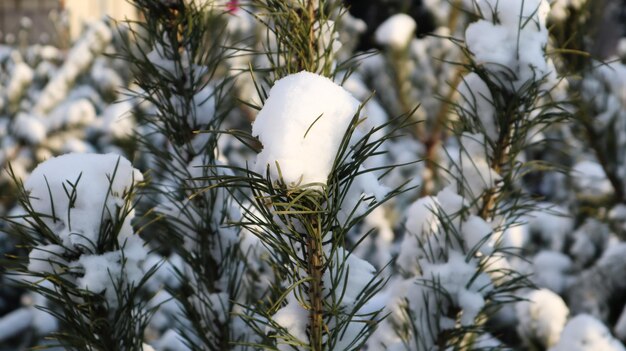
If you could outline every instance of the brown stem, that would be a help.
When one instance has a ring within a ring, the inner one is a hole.
[[[462,0],[455,0],[451,5],[451,11],[448,20],[448,28],[450,29],[450,33],[454,34],[457,26],[460,13],[460,9],[462,5]]]
[[[426,147],[425,162],[426,169],[428,170],[427,176],[424,180],[420,196],[421,197],[429,195],[436,189],[434,182],[438,179],[437,152],[442,142],[444,135],[443,129],[447,122],[450,105],[448,102],[452,100],[454,94],[457,90],[457,87],[460,82],[464,72],[463,70],[458,69],[451,84],[445,100],[443,100],[435,120],[432,130],[429,134],[429,138],[424,143]]]
[[[436,190],[435,181],[438,177],[437,166],[437,151],[441,142],[440,137],[435,137],[434,135],[425,142],[426,152],[424,160],[426,169],[426,172],[424,172],[424,177],[422,187],[421,185],[420,197],[431,195]]]
[[[505,123],[504,126],[505,130],[501,131],[497,142],[493,151],[494,155],[490,166],[496,174],[500,174],[503,171],[505,163],[510,156],[508,151],[511,134],[513,127],[510,123]],[[494,186],[486,191],[486,192],[483,196],[482,207],[478,215],[483,219],[488,220],[493,218],[493,210],[496,204],[497,195],[499,190],[499,186]],[[524,116],[513,115],[509,121],[514,121],[519,118],[524,118]],[[506,109],[509,111],[504,113],[508,115],[512,109]]]
[[[321,237],[318,218],[315,215],[312,219],[314,231],[310,232],[307,242],[308,269],[309,281],[310,323],[309,327],[310,335],[310,343],[312,351],[321,351],[323,348],[323,328],[324,324],[323,317],[323,282],[322,278],[323,260],[323,255]]]
[[[482,218],[486,220],[490,218],[490,214],[495,204],[495,200],[496,190],[495,188],[490,188],[483,196],[483,205],[478,215]]]
[[[492,219],[492,211],[496,204],[496,200],[498,192],[498,186],[494,186],[486,191],[486,192],[483,196],[482,206],[479,212],[479,216],[485,220]],[[495,173],[500,174],[503,168],[502,166],[509,154],[505,151],[506,149],[506,141],[502,140],[504,141],[499,141],[496,145],[497,150],[495,150],[494,160],[491,167]]]
[[[315,13],[315,2],[318,0],[308,0],[306,3],[306,21],[308,22],[307,45],[307,53],[306,57],[300,58],[299,67],[300,70],[315,71],[316,56],[315,49],[316,43],[316,39],[314,30],[315,20],[316,22]]]
[[[408,61],[408,47],[401,49],[392,49],[389,57],[390,61],[390,67],[393,74],[394,85],[398,94],[398,98],[400,105],[401,113],[407,113],[412,109],[410,99],[408,95],[408,91],[410,87],[407,82],[407,78],[410,74],[410,72],[406,70],[406,61]],[[417,123],[417,133],[418,139],[423,140],[421,137],[422,133],[421,129],[423,129],[422,123]]]

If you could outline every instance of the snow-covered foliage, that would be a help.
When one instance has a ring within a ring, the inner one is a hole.
[[[500,83],[507,89],[518,89],[529,80],[539,79],[550,73],[550,68],[546,61],[544,50],[548,40],[548,32],[546,26],[546,20],[549,10],[549,3],[545,0],[522,0],[500,1],[485,0],[477,2],[478,12],[484,18],[469,25],[466,30],[465,37],[467,47],[478,64],[485,65],[491,72],[497,72]]]
[[[381,306],[368,302],[375,299],[382,280],[377,278],[374,266],[345,249],[345,238],[354,222],[363,219],[365,213],[377,207],[372,198],[385,201],[385,194],[375,177],[364,168],[363,162],[376,148],[368,150],[365,145],[373,131],[358,132],[360,104],[351,94],[328,78],[309,72],[298,72],[275,82],[263,107],[256,117],[252,127],[252,135],[258,135],[262,148],[253,167],[256,176],[250,179],[251,190],[267,197],[267,201],[250,199],[254,207],[244,213],[245,222],[258,223],[277,221],[272,229],[254,224],[249,228],[276,257],[286,257],[298,266],[295,270],[282,267],[278,270],[286,279],[285,305],[268,316],[280,329],[265,327],[265,332],[277,338],[278,350],[288,350],[294,345],[313,345],[318,349],[324,345],[329,349],[357,349],[364,343],[371,332],[371,326],[360,323],[354,318],[368,318],[376,321]],[[275,125],[284,125],[282,132],[275,129]],[[351,179],[346,178],[346,174],[354,174]],[[273,259],[278,265],[282,260]]]
[[[141,173],[130,165],[129,161],[113,154],[99,155],[74,153],[51,158],[35,168],[24,184],[25,190],[29,193],[32,209],[43,216],[43,223],[53,230],[64,246],[81,252],[94,253],[97,249],[103,225],[118,213],[124,202],[124,198],[134,184],[143,180]],[[124,221],[120,230],[119,242],[122,246],[124,241],[132,236],[131,217]]]
[[[348,130],[350,122],[359,109],[359,102],[346,91],[327,78],[308,72],[303,72],[288,76],[276,82],[270,91],[268,98],[252,125],[252,134],[258,137],[264,148],[258,155],[253,169],[258,173],[265,174],[268,167],[271,179],[282,182],[289,187],[325,184],[329,175],[344,135]]]
[[[26,286],[31,286],[40,306],[45,311],[59,311],[52,314],[61,319],[61,323],[47,316],[36,322],[34,318],[41,318],[40,314],[27,307],[17,311],[28,315],[35,331],[43,335],[55,331],[59,324],[66,324],[76,318],[78,322],[83,323],[99,316],[101,320],[93,329],[93,337],[73,342],[74,347],[92,348],[101,343],[112,343],[134,347],[141,344],[132,331],[122,328],[133,314],[141,322],[137,302],[133,299],[150,268],[146,271],[143,264],[148,251],[143,240],[134,231],[131,225],[134,215],[131,200],[136,184],[143,180],[142,174],[132,166],[128,160],[113,154],[85,154],[71,153],[49,159],[36,167],[20,189],[20,201],[27,215],[21,224],[30,251],[24,275],[20,276]],[[90,309],[71,312],[74,306],[65,304],[58,304],[71,295],[73,303],[91,305]],[[70,323],[67,330],[73,333],[80,333],[80,329]],[[26,328],[18,326],[14,331],[18,332]]]
[[[610,11],[586,0],[340,1],[132,0],[142,14],[140,23],[97,21],[86,25],[83,36],[66,49],[45,45],[0,45],[0,336],[0,350],[60,345],[69,350],[366,350],[422,351],[438,349],[623,350],[626,339],[626,152],[626,70],[623,37],[620,48],[603,30],[611,26]],[[612,45],[615,57],[601,56]],[[0,32],[0,41],[14,42]]]

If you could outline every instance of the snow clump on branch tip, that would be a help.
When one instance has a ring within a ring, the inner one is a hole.
[[[325,184],[333,166],[339,148],[352,119],[359,110],[360,103],[348,92],[328,78],[312,73],[304,71],[283,78],[275,82],[263,107],[252,126],[252,134],[258,137],[264,148],[258,155],[253,170],[264,175],[269,167],[272,180],[279,180],[279,169],[283,182],[289,187]]]
[[[409,15],[400,13],[392,16],[382,23],[375,32],[375,36],[376,42],[382,45],[387,46],[393,50],[401,50],[407,48],[412,38],[414,37],[417,25],[414,19]]]
[[[143,180],[142,174],[132,167],[131,163],[121,156],[110,153],[102,155],[98,154],[68,154],[52,158],[37,166],[25,183],[25,189],[30,192],[30,202],[35,212],[41,214],[48,227],[53,229],[65,246],[93,252],[98,241],[102,216],[116,213],[116,208],[122,208],[124,201],[124,197],[134,184]],[[133,233],[129,223],[124,223],[122,230],[124,239]]]

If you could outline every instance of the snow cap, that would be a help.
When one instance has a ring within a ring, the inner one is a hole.
[[[83,154],[73,153],[52,158],[38,165],[25,183],[25,189],[30,192],[30,201],[34,211],[51,217],[43,219],[55,232],[67,247],[78,247],[82,250],[93,251],[98,239],[102,216],[108,213],[116,213],[115,207],[122,207],[124,195],[136,182],[143,180],[142,174],[138,170],[134,169],[129,161],[123,157],[115,154]],[[125,220],[119,239],[123,242],[133,230]],[[67,194],[72,194],[72,187],[75,187],[75,198],[70,207],[70,200]],[[56,220],[51,219],[54,214]]]
[[[406,48],[413,37],[417,26],[413,18],[409,15],[400,13],[392,16],[382,23],[375,32],[375,38],[377,43],[384,45],[397,50]]]
[[[283,180],[288,187],[295,187],[313,183],[321,183],[325,184],[330,173],[339,147],[352,118],[357,113],[360,103],[348,92],[328,78],[309,72],[304,71],[284,77],[275,82],[264,105],[252,125],[252,134],[258,137],[264,148],[257,156],[253,171],[264,175],[269,165],[272,180],[278,180],[278,164]]]

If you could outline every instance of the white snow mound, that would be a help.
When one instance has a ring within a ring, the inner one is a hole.
[[[388,46],[393,49],[403,49],[407,47],[414,34],[417,27],[416,23],[412,17],[408,15],[400,13],[392,16],[382,23],[375,32],[375,38],[378,43],[382,45]]]
[[[360,103],[352,95],[329,79],[313,73],[305,71],[282,78],[275,82],[263,107],[252,126],[252,134],[258,137],[264,148],[258,155],[253,170],[265,176],[268,165],[273,180],[277,180],[279,175],[277,163],[284,182],[288,187],[295,187],[313,183],[326,183],[341,142],[353,116],[357,113]]]
[[[79,248],[81,251],[94,252],[98,239],[102,217],[116,213],[116,208],[123,207],[124,195],[134,183],[143,180],[142,174],[132,167],[131,163],[123,157],[115,154],[79,154],[73,153],[52,158],[38,165],[25,183],[25,189],[30,192],[30,202],[36,212],[51,217],[44,219],[49,228],[53,229],[66,246]],[[132,228],[126,220],[119,239],[121,243],[132,234]]]
[[[532,290],[526,297],[528,301],[522,301],[516,304],[516,312],[519,322],[517,329],[519,334],[527,345],[532,346],[534,342],[539,342],[543,347],[547,348],[553,346],[558,342],[568,317],[569,310],[560,296],[546,289]]]
[[[581,314],[570,320],[565,327],[562,333],[558,344],[548,350],[551,351],[622,351],[626,350],[620,342],[612,336],[608,328],[601,322],[592,316],[585,314]]]

